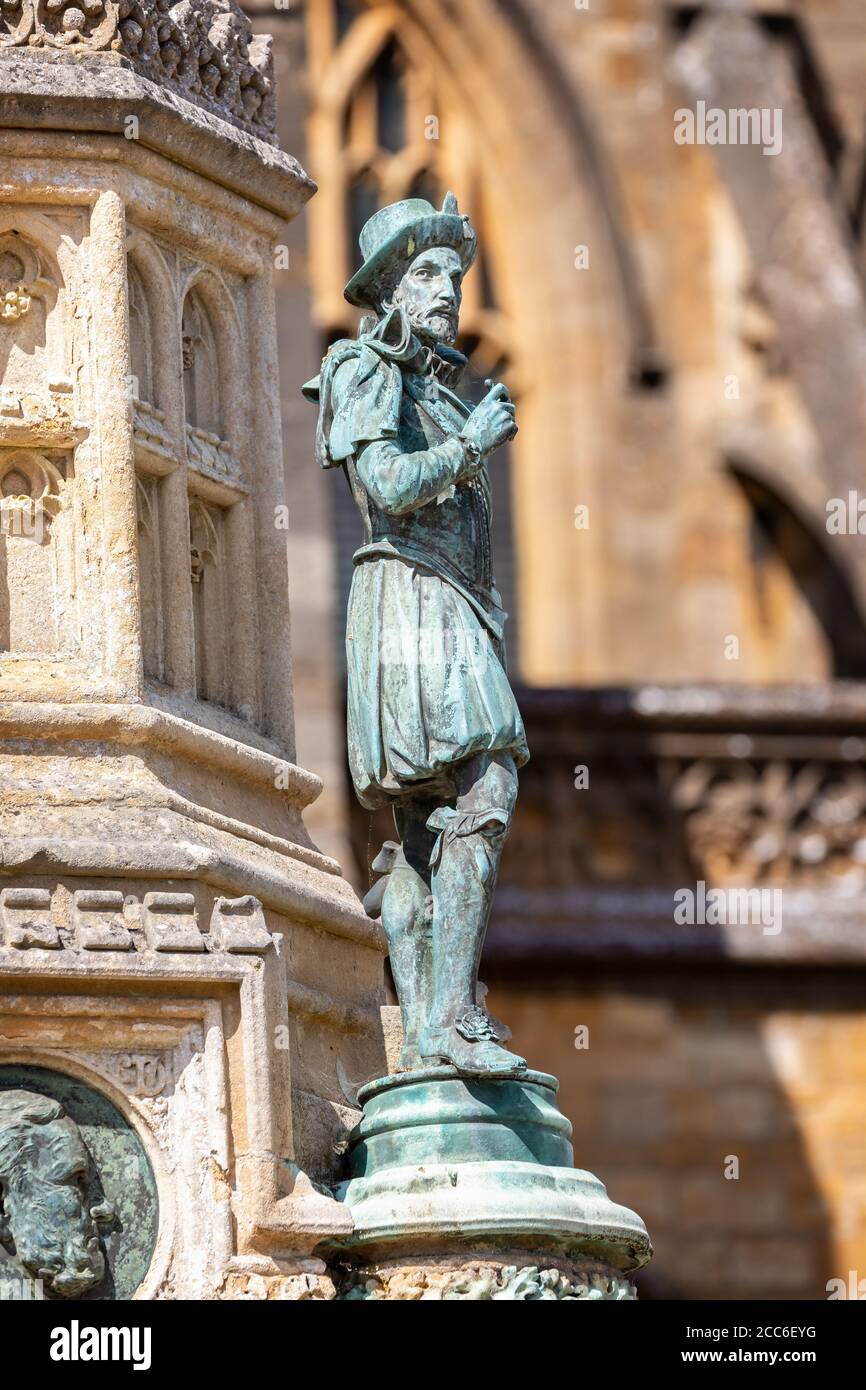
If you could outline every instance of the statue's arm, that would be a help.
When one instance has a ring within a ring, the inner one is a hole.
[[[401,381],[398,373],[382,365],[374,375],[365,375],[360,389],[357,380],[357,360],[350,360],[340,365],[335,374],[333,389],[335,412],[332,436],[336,457],[354,455],[358,476],[371,498],[380,509],[393,515],[404,515],[427,505],[450,487],[474,476],[480,465],[480,450],[464,436],[455,436],[432,448],[408,453],[402,451],[395,439],[399,418]]]
[[[425,506],[454,484],[459,484],[475,474],[478,466],[477,455],[473,455],[459,435],[429,449],[410,453],[401,452],[398,445],[391,441],[376,441],[365,446],[357,459],[357,471],[365,488],[379,508],[394,515],[404,515]]]

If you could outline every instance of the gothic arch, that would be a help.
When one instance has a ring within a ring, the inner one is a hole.
[[[157,246],[144,234],[133,231],[128,244],[131,375],[138,377],[136,357],[141,354],[146,358],[149,395],[140,395],[145,385],[139,380],[139,398],[163,411],[173,396],[173,384],[178,368],[174,347],[177,291],[174,281]],[[147,333],[146,343],[136,342],[136,333],[142,329]],[[138,293],[139,303],[134,302]]]
[[[184,373],[187,398],[187,423],[227,441],[237,449],[242,435],[246,408],[240,385],[245,378],[239,351],[241,332],[238,316],[231,296],[219,276],[209,269],[199,268],[184,283],[180,299],[180,330],[184,355]],[[188,341],[187,328],[195,328],[190,317],[191,311],[198,314],[204,354],[199,375],[195,375],[195,344]],[[193,404],[198,386],[201,399]],[[191,417],[191,413],[200,415],[198,422]],[[191,381],[186,373],[193,373]]]
[[[195,646],[196,689],[199,698],[214,704],[226,706],[230,704],[230,606],[224,529],[225,512],[194,496],[190,501],[190,537],[192,570]]]
[[[2,303],[0,330],[0,371],[9,387],[29,385],[31,389],[38,373],[37,363],[44,361],[41,377],[67,377],[69,373],[70,343],[62,314],[54,314],[65,283],[60,262],[64,249],[58,229],[49,220],[31,209],[0,208],[0,299]]]
[[[532,136],[521,138],[511,116],[528,103],[556,110],[545,129],[545,145],[564,142],[579,162],[579,176],[607,239],[630,347],[628,356],[635,374],[652,362],[658,363],[659,352],[638,267],[632,255],[610,169],[578,90],[564,72],[523,6],[515,0],[478,0],[472,16],[442,0],[403,0],[398,3],[357,0],[357,18],[340,44],[328,55],[322,20],[333,0],[312,0],[310,5],[312,62],[317,93],[311,117],[312,147],[323,151],[322,168],[329,170],[313,206],[322,206],[339,193],[339,176],[352,156],[338,130],[348,103],[391,41],[402,47],[418,72],[425,72],[430,90],[449,88],[458,105],[469,111],[474,107],[473,138],[483,138],[494,106],[498,104],[510,142],[518,135],[514,157],[524,174],[540,180],[549,201],[552,189],[543,179],[550,160],[538,161],[538,144]],[[490,33],[483,67],[477,64],[477,34]],[[519,45],[506,55],[503,42],[509,29]],[[338,322],[343,310],[340,301],[330,307]],[[336,269],[335,280],[347,267],[343,261]],[[321,291],[321,277],[316,277],[315,291]],[[423,172],[423,160],[411,172]],[[479,19],[482,7],[490,13]],[[394,189],[391,196],[407,196]]]
[[[51,277],[59,284],[63,283],[60,265],[60,255],[64,239],[59,227],[48,218],[31,208],[15,207],[0,207],[0,236],[12,231],[16,231],[35,244],[48,259]]]
[[[157,393],[155,389],[153,365],[153,338],[149,300],[142,277],[139,273],[134,261],[130,259],[127,270],[131,383],[131,391],[134,398],[138,400],[158,404]]]

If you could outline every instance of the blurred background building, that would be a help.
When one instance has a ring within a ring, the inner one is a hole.
[[[343,614],[359,526],[347,487],[313,463],[314,413],[298,394],[330,342],[357,326],[341,290],[358,262],[357,230],[381,203],[453,190],[479,230],[482,258],[466,282],[461,345],[470,358],[471,390],[500,375],[519,404],[520,436],[494,466],[498,577],[511,617],[510,660],[532,747],[483,964],[493,1010],[512,1024],[517,1050],[562,1079],[562,1108],[574,1119],[576,1157],[645,1218],[657,1248],[644,1297],[826,1298],[827,1280],[866,1277],[866,536],[857,534],[857,502],[866,498],[866,81],[866,13],[861,0],[676,5],[662,0],[306,0],[249,3],[258,29],[275,34],[283,146],[298,154],[320,188],[277,263],[299,759],[324,777],[326,792],[306,818],[315,839],[366,890],[370,864],[391,824],[356,807],[344,767]],[[716,107],[782,111],[781,150],[676,143],[677,111],[701,99]],[[678,925],[674,893],[700,885],[780,890],[774,923]],[[845,504],[847,525],[827,528],[834,498]]]

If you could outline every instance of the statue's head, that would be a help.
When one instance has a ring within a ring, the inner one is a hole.
[[[381,313],[398,304],[404,309],[412,329],[422,341],[431,345],[438,342],[450,346],[456,341],[462,295],[463,268],[457,251],[449,247],[433,247],[420,253],[394,277],[385,283],[377,306]]]
[[[352,304],[375,309],[379,316],[396,306],[402,307],[414,332],[424,343],[453,345],[457,335],[463,278],[476,255],[476,237],[468,218],[458,213],[456,198],[449,192],[440,212],[424,199],[408,199],[381,209],[364,225],[358,241],[365,261],[345,290],[346,297]]]
[[[42,1279],[47,1290],[62,1297],[77,1297],[102,1281],[106,1266],[99,1242],[97,1223],[112,1220],[114,1213],[98,1191],[91,1158],[77,1126],[58,1101],[24,1089],[0,1091],[0,1240],[26,1274]]]

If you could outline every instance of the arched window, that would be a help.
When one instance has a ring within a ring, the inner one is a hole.
[[[353,223],[361,223],[379,206],[411,194],[413,187],[426,173],[433,157],[430,138],[426,138],[424,121],[429,115],[435,119],[434,96],[428,76],[413,65],[396,35],[392,35],[385,42],[364,72],[343,108],[342,129],[343,147],[349,166],[347,214]],[[357,238],[349,253],[357,256]]]
[[[321,215],[330,219],[326,237],[328,255],[312,273],[319,303],[326,294],[331,306],[329,328],[339,328],[346,320],[340,305],[343,287],[359,263],[358,234],[365,221],[381,206],[413,195],[440,201],[447,186],[440,177],[439,106],[432,65],[426,61],[404,31],[403,18],[397,17],[392,28],[383,27],[381,14],[342,0],[314,0],[308,11],[314,68],[322,72],[331,66],[339,48],[342,92],[316,112],[311,131],[313,146],[319,145],[329,167],[329,186]]]
[[[201,295],[194,288],[186,297],[182,320],[182,338],[184,389],[187,421],[192,426],[219,437],[224,434],[220,403],[219,374],[219,361],[216,336],[210,316]]]

